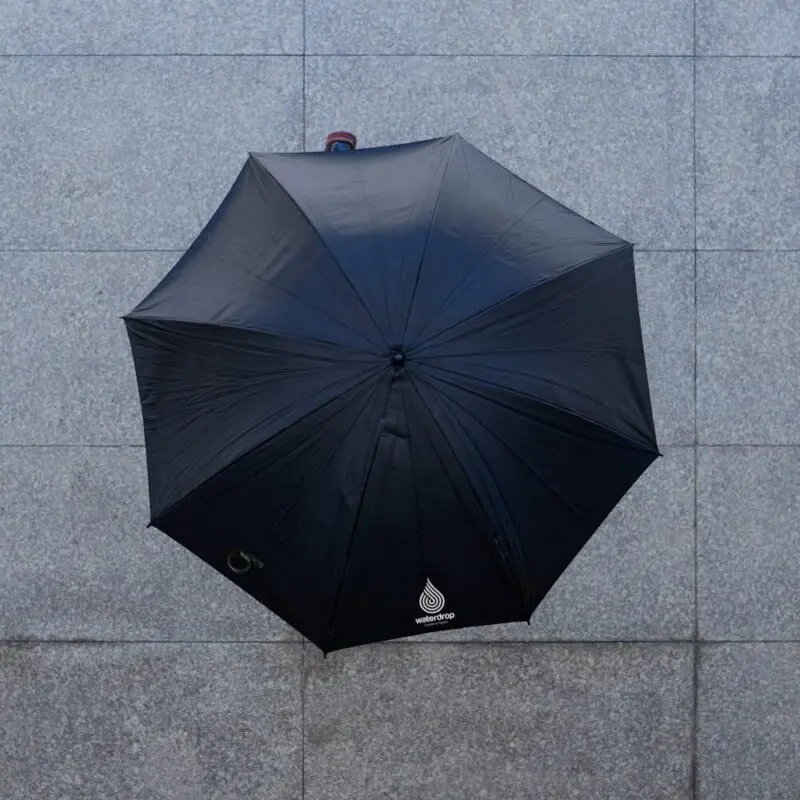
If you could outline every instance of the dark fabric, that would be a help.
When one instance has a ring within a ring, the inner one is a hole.
[[[150,487],[151,522],[253,595],[325,651],[432,630],[527,619],[613,507],[658,455],[640,329],[632,245],[592,224],[515,176],[458,136],[357,151],[340,157],[328,153],[252,154],[223,204],[186,254],[141,304],[125,317],[141,395]]]

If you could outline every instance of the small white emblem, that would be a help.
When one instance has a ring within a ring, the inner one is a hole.
[[[420,608],[427,614],[437,614],[442,611],[445,605],[445,599],[443,594],[431,583],[430,579],[427,579],[426,585],[419,599]]]

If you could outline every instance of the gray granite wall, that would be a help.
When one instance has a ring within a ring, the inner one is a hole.
[[[0,720],[0,797],[9,800],[304,798],[309,800],[586,798],[744,800],[800,797],[800,499],[800,5],[782,0],[491,0],[349,0],[267,0],[113,3],[0,0]],[[345,651],[327,657],[161,533],[147,529],[146,475],[134,376],[119,314],[131,308],[176,260],[220,201],[248,151],[318,149],[328,129],[352,128],[364,147],[461,131],[468,139],[545,191],[638,246],[637,271],[658,430],[665,455],[632,490],[536,613],[532,624],[472,630]]]

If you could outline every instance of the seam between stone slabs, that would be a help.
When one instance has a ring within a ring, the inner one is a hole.
[[[800,639],[602,639],[549,639],[507,640],[478,639],[472,640],[438,641],[387,641],[374,643],[366,646],[371,648],[400,646],[417,647],[460,646],[464,645],[479,646],[513,645],[538,646],[566,645],[571,647],[584,646],[686,646],[775,645],[800,645]],[[65,646],[85,645],[89,646],[138,645],[250,645],[306,647],[306,641],[290,640],[249,640],[142,639],[0,639],[0,646],[23,646],[42,645]],[[331,652],[328,657],[332,657],[337,653],[360,648],[346,648],[345,650]]]
[[[172,248],[63,248],[0,248],[0,252],[12,253],[114,253],[143,252],[148,253],[152,252],[157,253],[184,253],[186,249]]]
[[[326,58],[466,58],[470,57],[487,58],[617,58],[712,59],[799,59],[799,54],[712,54],[704,55],[661,53],[622,54],[600,53],[510,53],[506,52],[490,53],[434,53],[430,52],[412,53],[364,53],[264,52],[254,53],[232,52],[164,52],[124,53],[0,53],[0,58],[162,58],[295,58],[304,56]]]
[[[699,449],[714,448],[795,448],[800,447],[800,443],[749,443],[745,442],[733,443],[710,443],[698,442],[697,446]]]
[[[185,253],[187,249],[175,248],[0,248],[0,253],[172,253],[181,254]],[[760,249],[736,248],[646,248],[636,247],[635,253],[800,253],[800,249],[791,248],[783,249],[764,248]]]
[[[594,53],[590,54],[562,53],[420,53],[319,53],[307,52],[307,56],[317,58],[378,58],[396,57],[401,58],[465,58],[469,57],[490,58],[621,58],[629,59],[642,58],[681,59],[800,59],[799,54],[783,55],[743,54],[715,54],[705,55],[657,53],[625,54]]]
[[[306,67],[306,56],[307,52],[306,37],[306,2],[303,0],[302,9],[302,36],[303,40],[302,55],[302,130],[303,134],[302,141],[302,151],[306,150],[307,112]]]
[[[456,58],[474,57],[489,58],[625,58],[629,59],[642,58],[687,59],[701,58],[706,59],[796,59],[800,58],[799,54],[783,55],[743,54],[716,54],[704,55],[659,53],[625,54],[593,53],[588,54],[576,53],[429,53],[318,53],[308,52],[306,56],[331,58],[340,57],[352,58],[356,57],[363,58],[381,57]]]
[[[305,749],[306,727],[306,717],[305,713],[306,695],[306,638],[303,636],[302,647],[302,655],[300,675],[301,724],[300,728],[301,732],[301,800],[305,799]]]
[[[800,252],[800,249],[794,248],[704,248],[700,247],[695,250],[702,253],[710,252],[729,253],[793,253]]]
[[[88,443],[7,443],[0,442],[0,448],[30,448],[95,449],[142,449],[146,446],[142,443],[108,443],[102,444]],[[747,448],[756,449],[782,449],[800,448],[800,442],[794,443],[753,443],[747,442],[725,443],[701,443],[695,446],[699,449]],[[671,449],[681,449],[686,450],[695,448],[694,444],[688,443],[675,443],[661,442],[663,447]]]
[[[53,58],[225,58],[303,58],[307,56],[321,58],[509,58],[674,58],[689,59],[694,57],[690,54],[584,54],[562,53],[497,53],[310,53],[302,51],[295,53],[225,53],[159,52],[137,53],[36,53],[0,54],[0,58]]]
[[[693,562],[694,566],[694,623],[692,653],[693,666],[692,685],[692,720],[690,749],[691,769],[691,793],[693,798],[698,798],[698,783],[699,663],[698,558],[698,414],[697,410],[698,384],[697,334],[698,330],[697,291],[698,278],[697,273],[698,256],[697,251],[698,238],[697,193],[697,0],[693,0],[692,41],[693,54],[692,63],[692,130],[693,146],[692,153],[693,175],[693,331],[693,367],[694,377],[693,400],[694,442],[693,452],[694,474],[694,512],[693,516],[694,544]]]
[[[88,443],[84,444],[66,443],[55,443],[51,444],[41,443],[4,443],[0,442],[0,448],[40,448],[83,449],[142,449],[146,446],[143,444],[96,444]]]
[[[178,639],[88,639],[84,638],[70,639],[0,639],[0,646],[13,645],[53,645],[66,646],[85,645],[89,646],[130,645],[172,645],[176,644],[205,645],[239,645],[248,644],[268,646],[293,646],[298,647],[303,643],[299,640],[250,640]]]
[[[8,59],[43,58],[57,59],[62,58],[115,58],[119,59],[126,58],[299,58],[303,56],[303,52],[277,53],[238,53],[234,52],[228,53],[223,52],[217,53],[167,52],[128,53],[0,53],[0,58]]]

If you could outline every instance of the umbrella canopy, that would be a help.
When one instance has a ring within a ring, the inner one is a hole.
[[[658,455],[640,328],[632,245],[571,211],[505,169],[457,135],[406,144],[336,153],[251,154],[225,200],[192,246],[148,297],[125,317],[142,403],[152,523],[240,586],[325,651],[441,629],[526,620],[621,497]]]

